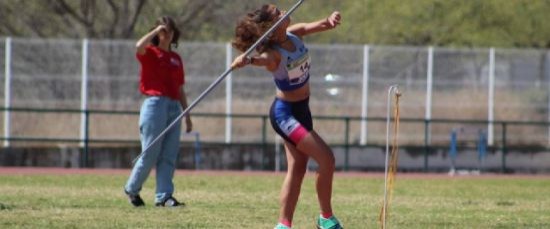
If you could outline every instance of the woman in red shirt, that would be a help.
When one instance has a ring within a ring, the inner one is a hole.
[[[140,92],[146,96],[141,106],[139,124],[142,149],[144,149],[187,107],[187,101],[184,86],[184,76],[183,63],[180,56],[171,49],[173,44],[176,48],[180,32],[177,28],[172,18],[165,16],[157,19],[155,28],[138,40],[136,44],[136,56],[141,66],[139,88]],[[139,193],[153,166],[156,166],[156,183],[155,206],[179,206],[184,204],[177,201],[172,195],[174,191],[173,176],[179,149],[180,128],[172,128],[144,154],[137,160],[125,187],[125,191],[131,204],[136,207],[145,205]],[[192,123],[189,115],[186,115],[186,131],[190,132],[192,128]],[[181,126],[180,122],[177,126]]]

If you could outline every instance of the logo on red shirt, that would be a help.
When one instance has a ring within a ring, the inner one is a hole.
[[[176,66],[180,66],[180,65],[179,61],[175,58],[171,58],[170,60],[171,64]]]

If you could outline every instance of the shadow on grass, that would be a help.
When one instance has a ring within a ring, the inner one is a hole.
[[[14,207],[11,205],[6,204],[2,203],[0,203],[0,210],[12,210]]]
[[[500,201],[495,204],[498,206],[512,206],[516,204],[514,202],[506,201]]]

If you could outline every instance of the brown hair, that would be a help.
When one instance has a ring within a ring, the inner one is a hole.
[[[174,32],[173,37],[170,43],[172,45],[177,49],[180,32],[172,18],[168,16],[162,16],[156,20],[155,27],[152,28],[151,31],[153,30],[160,25],[164,25],[170,30]],[[151,42],[153,45],[158,46],[159,44],[159,40],[158,35],[156,35],[152,38]]]
[[[235,29],[235,36],[232,42],[232,46],[238,50],[244,52],[250,48],[272,25],[276,22],[268,10],[270,5],[264,4],[259,8],[255,10],[248,13],[239,20]],[[271,41],[268,37],[268,39],[257,46],[256,51],[260,52],[264,52],[267,48],[271,46]]]

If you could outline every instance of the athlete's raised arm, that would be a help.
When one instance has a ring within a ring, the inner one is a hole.
[[[287,31],[301,37],[311,34],[324,31],[329,30],[334,28],[341,23],[341,16],[339,12],[335,11],[328,17],[317,21],[306,23],[299,23],[292,25],[288,27]]]

